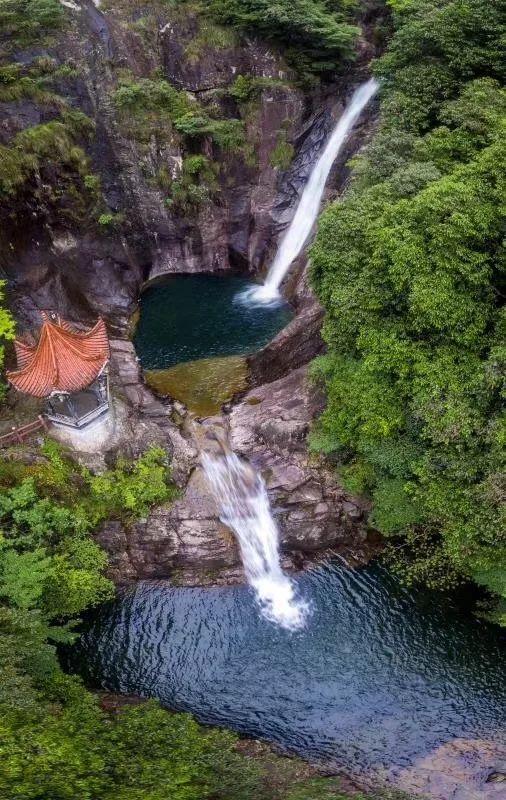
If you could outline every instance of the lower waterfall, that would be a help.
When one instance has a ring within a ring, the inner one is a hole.
[[[273,622],[287,629],[296,630],[303,627],[308,613],[308,604],[296,597],[292,582],[280,567],[277,526],[273,518],[264,481],[248,462],[242,460],[234,453],[223,446],[223,452],[218,455],[202,452],[202,464],[219,508],[221,521],[234,531],[238,540],[245,572],[248,581],[255,591],[263,616]]]

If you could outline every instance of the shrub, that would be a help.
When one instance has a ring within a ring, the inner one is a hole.
[[[333,2],[331,8],[322,0],[281,0],[274,4],[268,0],[211,0],[207,7],[208,11],[216,21],[224,25],[231,25],[240,30],[256,33],[262,37],[285,46],[288,58],[297,70],[317,74],[335,70],[346,61],[354,58],[354,49],[359,30],[348,22],[349,12],[355,7],[355,2]]]
[[[170,482],[170,471],[166,462],[166,452],[161,448],[153,447],[132,463],[124,459],[119,460],[115,468],[100,475],[87,477],[91,494],[90,498],[92,506],[100,516],[115,516],[128,522],[147,513],[152,505],[173,500],[177,495],[176,489]]]
[[[198,209],[207,203],[219,188],[216,177],[216,168],[203,154],[184,157],[180,178],[171,182],[170,187],[170,195],[166,200],[166,205],[181,213],[187,213]]]
[[[101,226],[106,227],[112,226],[112,225],[114,221],[114,214],[109,212],[105,213],[103,213],[99,216],[98,221],[98,222]]]
[[[85,187],[91,192],[95,195],[99,195],[101,188],[101,181],[100,176],[93,174],[88,174],[83,177],[83,182]]]

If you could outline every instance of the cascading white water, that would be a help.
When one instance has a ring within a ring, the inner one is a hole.
[[[278,530],[272,515],[264,482],[248,463],[241,460],[221,441],[221,452],[217,455],[203,451],[202,463],[220,509],[220,519],[236,533],[247,578],[254,588],[264,615],[268,618],[289,629],[296,629],[303,626],[308,610],[307,604],[296,597],[292,583],[281,569],[278,548]],[[292,262],[300,252],[311,232],[318,213],[326,181],[333,163],[353,126],[364,108],[378,88],[377,82],[372,78],[356,90],[314,167],[306,185],[292,221],[281,243],[264,285],[247,291],[239,299],[253,305],[278,302],[279,288]]]
[[[281,242],[264,284],[248,292],[244,299],[256,304],[276,302],[279,298],[279,288],[291,264],[301,251],[310,234],[318,214],[325,185],[333,163],[364,108],[378,90],[378,84],[375,79],[371,78],[354,92],[349,104],[341,116],[322,153],[315,164],[301,197],[292,221]]]
[[[220,510],[220,518],[237,536],[247,580],[255,590],[263,615],[268,619],[288,629],[295,630],[303,627],[308,611],[307,604],[296,597],[293,584],[280,567],[278,544],[278,530],[272,515],[265,485],[260,475],[246,462],[242,461],[230,450],[218,455],[202,452],[202,463]]]

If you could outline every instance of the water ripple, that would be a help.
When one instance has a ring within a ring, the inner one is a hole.
[[[145,582],[101,610],[89,624],[71,657],[89,682],[112,690],[158,697],[166,706],[192,711],[201,720],[267,738],[310,756],[331,758],[352,772],[390,767],[406,767],[442,743],[457,737],[482,737],[504,742],[506,722],[506,639],[503,632],[460,614],[434,595],[406,592],[386,571],[374,565],[357,573],[341,566],[328,566],[299,577],[298,588],[314,607],[308,627],[293,633],[268,623],[259,616],[252,591],[245,587],[210,589],[171,588],[163,582]]]

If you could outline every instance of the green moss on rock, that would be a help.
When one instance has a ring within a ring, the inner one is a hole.
[[[232,399],[234,395],[246,389],[248,372],[246,358],[241,356],[230,356],[228,357],[208,358],[179,364],[169,369],[146,371],[145,375],[148,385],[159,394],[172,397],[184,403],[188,409],[199,416],[205,417],[219,413],[224,403]]]

